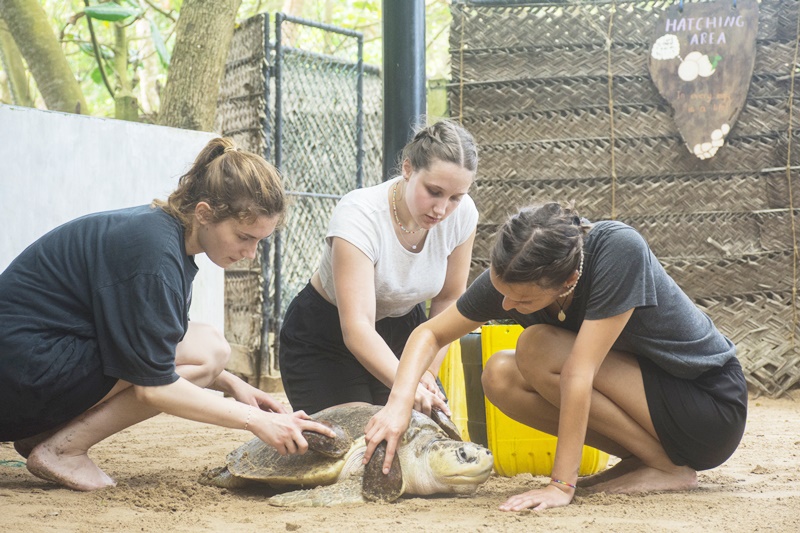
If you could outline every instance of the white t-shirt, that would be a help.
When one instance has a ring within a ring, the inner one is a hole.
[[[372,261],[375,267],[374,279],[376,298],[376,320],[406,315],[416,305],[437,295],[443,287],[446,275],[448,257],[454,249],[467,240],[477,226],[478,212],[470,195],[464,195],[456,209],[444,220],[430,230],[420,251],[416,253],[407,250],[398,239],[393,228],[393,215],[388,198],[390,189],[402,176],[371,187],[354,190],[345,195],[336,206],[329,224],[319,270],[322,285],[330,299],[336,304],[336,297],[332,272],[332,247],[333,237],[339,237],[354,245]]]

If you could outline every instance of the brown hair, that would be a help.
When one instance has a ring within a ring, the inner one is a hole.
[[[572,205],[564,206],[554,202],[526,207],[508,219],[498,231],[491,254],[491,266],[497,276],[506,283],[534,283],[543,289],[549,290],[561,287],[579,267],[583,245],[583,236],[591,226],[577,215]]]
[[[414,170],[428,169],[434,160],[454,163],[474,173],[477,169],[478,159],[477,147],[473,136],[459,124],[450,120],[443,120],[418,130],[410,142],[404,147],[401,157],[401,163],[407,159]]]
[[[276,168],[258,155],[238,149],[231,138],[220,137],[211,140],[199,153],[189,171],[180,178],[178,186],[166,201],[155,199],[152,204],[181,221],[187,233],[191,233],[193,212],[198,203],[205,200],[212,208],[212,222],[220,222],[231,218],[250,223],[260,216],[279,216],[282,220],[286,206],[285,194],[280,175]]]

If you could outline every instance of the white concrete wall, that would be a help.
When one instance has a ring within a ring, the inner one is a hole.
[[[180,176],[189,168],[195,157],[214,134],[100,118],[0,105],[0,241],[0,272],[28,245],[54,227],[84,214],[105,210],[147,204],[154,198],[165,198],[175,187]],[[190,315],[192,320],[210,323],[224,330],[224,271],[201,255],[195,259],[200,269],[195,281]]]

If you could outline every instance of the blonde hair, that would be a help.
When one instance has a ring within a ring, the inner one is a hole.
[[[238,149],[231,138],[220,137],[211,140],[199,153],[189,171],[180,178],[178,186],[165,201],[157,199],[153,200],[152,205],[160,208],[181,222],[187,234],[191,234],[193,213],[198,203],[207,202],[212,210],[212,222],[216,223],[232,218],[252,224],[259,216],[278,216],[282,222],[286,207],[285,193],[280,175],[276,168],[258,155]]]

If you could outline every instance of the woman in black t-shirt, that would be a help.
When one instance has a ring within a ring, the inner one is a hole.
[[[300,431],[311,430],[334,436],[328,428],[310,420],[304,412],[288,413],[279,402],[224,370],[231,349],[221,334],[211,326],[188,321],[192,282],[197,270],[193,257],[201,252],[221,268],[245,257],[255,257],[258,242],[271,234],[282,218],[285,207],[283,186],[276,170],[260,156],[237,150],[230,139],[218,138],[209,142],[166,202],[88,215],[56,228],[32,244],[0,274],[0,436],[0,441],[12,441],[34,475],[76,490],[93,490],[112,486],[116,483],[87,457],[89,448],[103,439],[161,412],[226,427],[248,430],[283,453],[303,453],[308,446]],[[201,390],[206,387],[228,393],[235,401]]]
[[[559,437],[550,484],[510,498],[500,506],[501,510],[543,509],[570,504],[575,492],[584,443],[621,458],[613,468],[581,481],[589,490],[624,493],[695,489],[698,470],[714,468],[726,460],[738,446],[744,430],[747,407],[747,386],[733,346],[670,278],[636,231],[620,222],[608,221],[590,224],[556,202],[521,210],[500,228],[491,256],[491,268],[476,280],[454,306],[417,328],[408,340],[387,406],[368,423],[366,463],[381,440],[387,441],[384,471],[390,466],[399,438],[407,426],[413,399],[413,386],[439,347],[461,337],[491,319],[511,319],[525,327],[514,350],[492,354],[481,377],[486,397],[505,414],[524,424]]]

